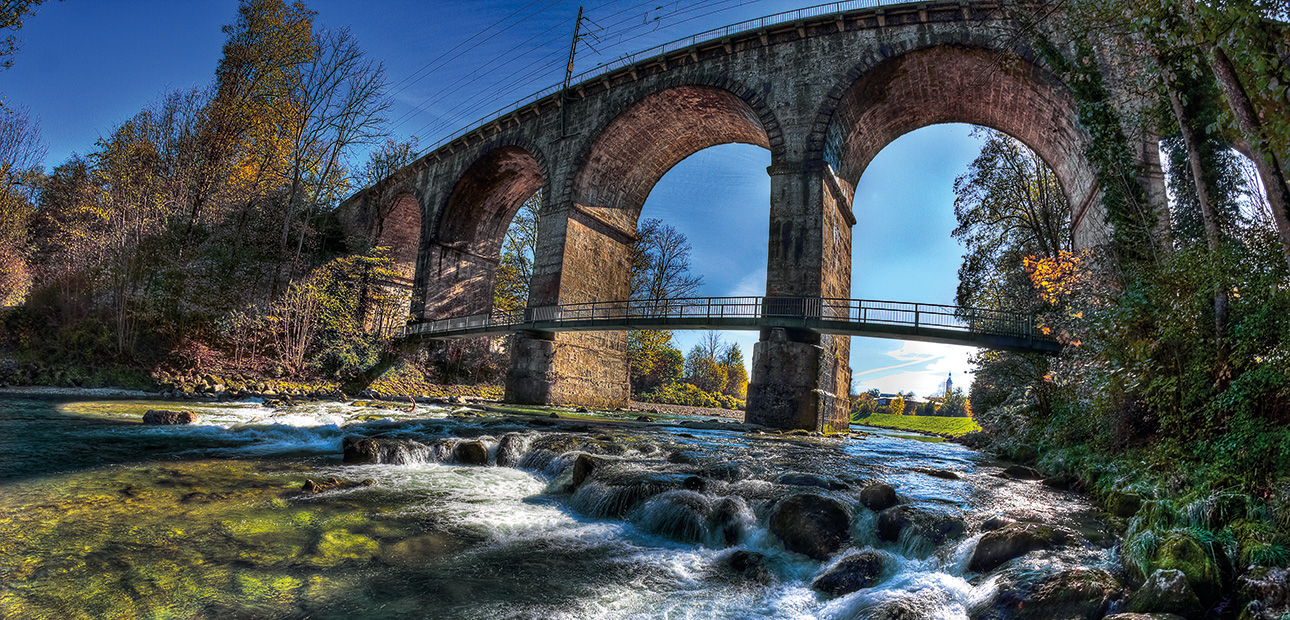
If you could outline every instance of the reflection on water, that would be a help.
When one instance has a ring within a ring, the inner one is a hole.
[[[962,446],[874,434],[862,439],[813,439],[657,426],[594,424],[520,417],[458,417],[449,409],[419,406],[412,412],[330,403],[271,409],[254,404],[206,405],[128,401],[75,403],[0,399],[0,616],[15,618],[897,618],[964,618],[992,601],[1000,583],[966,569],[985,519],[998,514],[1029,516],[1081,532],[1090,528],[1086,504],[1072,495],[991,475],[999,469]],[[805,492],[834,500],[849,513],[849,543],[823,562],[787,550],[767,525],[778,500]],[[957,524],[960,535],[938,540],[915,521],[896,540],[882,541],[877,516],[856,499],[861,488],[878,481],[890,484],[916,515],[936,514]],[[874,585],[835,599],[812,589],[812,582],[856,550],[878,549],[882,567]],[[1109,565],[1110,552],[1081,538],[1081,544],[1025,556],[1009,566],[1036,573]],[[406,452],[402,464],[342,465],[341,442],[345,436],[366,436],[423,448]],[[147,427],[138,423],[147,408],[195,408],[201,424],[189,427]],[[483,442],[491,463],[514,461],[520,468],[445,464],[452,447],[465,440]],[[301,491],[304,480],[350,482],[318,494]]]

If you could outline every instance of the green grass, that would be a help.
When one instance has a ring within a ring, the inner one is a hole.
[[[981,431],[981,427],[971,418],[924,416],[901,416],[886,414],[873,414],[866,418],[852,420],[855,424],[870,426],[937,434],[956,437],[973,432]]]

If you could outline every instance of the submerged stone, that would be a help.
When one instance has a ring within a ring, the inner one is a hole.
[[[143,417],[143,424],[150,425],[185,425],[197,423],[197,417],[193,412],[184,410],[148,410]]]
[[[963,536],[967,529],[961,517],[925,507],[906,505],[901,505],[882,511],[879,515],[877,533],[879,539],[888,542],[897,542],[905,530],[909,529],[911,534],[923,537],[934,545],[939,546]]]
[[[747,581],[762,585],[768,585],[774,582],[775,578],[768,565],[768,559],[762,554],[750,551],[739,550],[732,553],[724,559],[723,565],[738,576]]]

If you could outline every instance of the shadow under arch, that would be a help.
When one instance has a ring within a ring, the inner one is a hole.
[[[1100,205],[1096,174],[1084,153],[1092,139],[1080,124],[1074,96],[1058,78],[1038,64],[1017,54],[973,45],[954,44],[925,47],[894,54],[862,72],[822,114],[822,135],[813,136],[814,143],[823,145],[819,156],[837,172],[839,179],[853,188],[869,164],[882,149],[904,134],[933,124],[964,123],[992,128],[1013,137],[1031,148],[1054,172],[1071,209],[1071,233],[1078,248],[1102,241],[1104,232]]]
[[[424,255],[417,276],[423,292],[422,320],[488,312],[492,306],[492,290],[502,243],[509,225],[523,203],[546,186],[548,177],[546,164],[536,150],[515,144],[497,144],[487,149],[463,171],[437,211],[438,217],[428,222]]]

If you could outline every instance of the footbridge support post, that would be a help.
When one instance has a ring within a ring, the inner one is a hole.
[[[818,162],[777,162],[767,170],[771,177],[771,206],[768,257],[767,297],[848,298],[850,289],[851,227],[856,223],[851,211],[852,190],[825,164]],[[827,433],[846,431],[849,425],[849,337],[815,333],[787,328],[763,329],[759,342],[754,346],[752,376],[748,391],[746,421],[782,429],[803,429]]]

